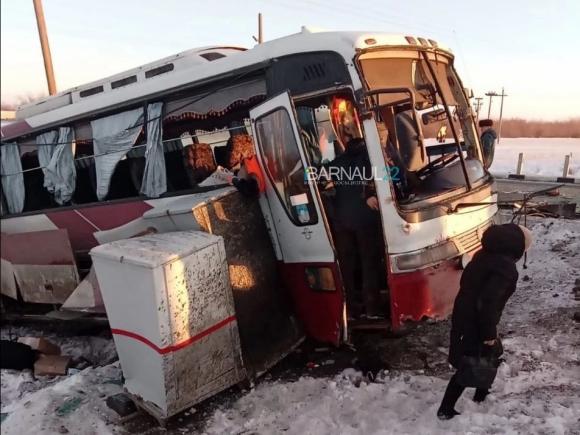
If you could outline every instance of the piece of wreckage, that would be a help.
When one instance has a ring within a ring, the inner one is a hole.
[[[2,293],[11,298],[46,304],[62,304],[61,309],[98,313],[106,311],[125,378],[125,385],[133,400],[161,421],[237,383],[260,376],[299,345],[304,334],[290,309],[278,273],[276,258],[258,202],[243,196],[232,186],[215,190],[166,200],[124,225],[92,234],[95,247],[90,252],[94,263],[80,281],[67,230],[58,229],[14,234],[2,233]],[[2,223],[10,226],[9,219]]]

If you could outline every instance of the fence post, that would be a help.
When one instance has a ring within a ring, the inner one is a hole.
[[[563,171],[562,177],[557,177],[557,182],[570,183],[574,183],[575,179],[569,176],[570,164],[572,154],[571,153],[565,156]]]
[[[524,154],[523,153],[519,153],[517,167],[516,175],[522,175],[523,169],[523,158]]]
[[[523,173],[523,169],[524,155],[523,153],[519,153],[517,166],[516,170],[516,174],[508,174],[508,178],[521,180],[525,179],[525,175]]]
[[[569,174],[569,170],[571,154],[570,156],[569,154],[565,156],[564,166],[562,178],[567,178]]]

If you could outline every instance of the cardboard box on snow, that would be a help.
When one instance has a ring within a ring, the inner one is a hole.
[[[25,344],[29,346],[33,349],[43,354],[50,355],[60,355],[61,351],[59,346],[42,337],[19,337],[18,342]]]
[[[71,358],[66,356],[56,355],[45,355],[41,354],[37,360],[34,365],[34,373],[36,376],[43,375],[66,375],[69,364],[70,364]]]

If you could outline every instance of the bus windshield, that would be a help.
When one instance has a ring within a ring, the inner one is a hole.
[[[398,167],[399,178],[392,180],[396,196],[401,206],[422,201],[433,202],[442,194],[461,189],[470,190],[475,183],[486,175],[483,165],[474,122],[469,102],[453,67],[451,58],[440,53],[417,50],[381,50],[364,53],[359,56],[359,66],[367,88],[367,105],[374,115],[386,163],[390,166]]]

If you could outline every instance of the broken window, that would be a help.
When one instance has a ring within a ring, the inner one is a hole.
[[[308,185],[305,181],[305,171],[288,112],[284,108],[280,108],[259,118],[256,122],[256,130],[261,148],[266,172],[272,183],[281,201],[293,222],[298,225],[316,224],[317,216]]]

